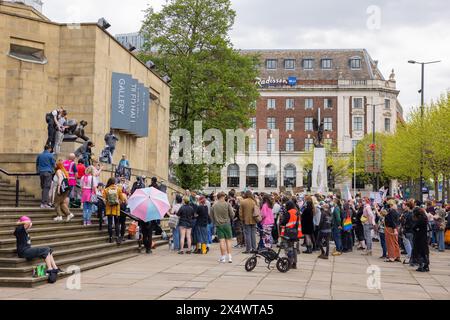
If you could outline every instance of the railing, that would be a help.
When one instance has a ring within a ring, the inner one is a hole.
[[[19,195],[20,185],[20,181],[19,177],[26,177],[39,176],[39,174],[37,173],[10,173],[7,171],[1,168],[0,169],[0,173],[2,173],[8,176],[14,176],[16,177],[15,194],[15,206],[16,208],[19,207]]]

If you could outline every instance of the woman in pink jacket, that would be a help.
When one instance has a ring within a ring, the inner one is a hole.
[[[270,196],[266,195],[263,198],[263,205],[261,211],[261,215],[262,219],[261,224],[263,229],[263,233],[262,238],[264,245],[267,248],[271,248],[273,243],[272,232],[272,231],[274,224],[274,217],[272,209],[273,209],[273,202]]]

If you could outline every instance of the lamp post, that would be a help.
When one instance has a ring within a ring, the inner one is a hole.
[[[373,186],[374,192],[378,192],[379,182],[379,177],[378,173],[375,173],[375,167],[376,163],[375,159],[376,145],[376,107],[378,106],[382,106],[386,105],[383,103],[379,103],[381,104],[367,104],[367,106],[372,106],[373,115],[372,128],[372,132],[373,136],[372,140],[373,148],[372,152],[373,154],[372,158],[373,160],[373,172],[374,170]]]
[[[424,98],[424,81],[425,65],[428,64],[433,64],[441,62],[441,60],[437,61],[422,62],[418,62],[414,60],[409,60],[408,63],[413,64],[420,64],[421,66],[421,91],[420,89],[421,97],[421,126],[423,126],[424,109],[425,105]],[[421,141],[421,145],[420,166],[420,182],[419,186],[420,188],[419,195],[419,199],[422,203],[423,201],[423,168],[424,164],[423,149],[423,141]],[[423,128],[420,129],[423,130]]]

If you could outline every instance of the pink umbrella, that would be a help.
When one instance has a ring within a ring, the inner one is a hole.
[[[136,190],[133,194],[128,200],[128,208],[130,208],[130,215],[136,218],[145,222],[159,220],[164,217],[169,210],[170,206],[168,199],[167,194],[160,191],[152,187],[150,188],[140,189]]]

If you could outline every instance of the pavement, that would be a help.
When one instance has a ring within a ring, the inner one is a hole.
[[[54,285],[47,284],[34,288],[0,288],[0,299],[17,300],[37,299],[72,300],[201,300],[349,300],[450,300],[450,250],[443,253],[432,250],[430,272],[424,273],[416,272],[414,268],[398,263],[387,263],[378,258],[380,254],[379,243],[374,243],[374,255],[370,257],[362,256],[359,250],[326,260],[317,259],[318,254],[299,254],[299,268],[283,274],[274,269],[269,271],[264,261],[259,260],[254,272],[245,272],[244,265],[248,255],[243,255],[240,250],[234,249],[233,264],[219,264],[218,246],[214,245],[209,255],[180,255],[169,251],[167,246],[156,249],[152,255],[143,254],[135,258],[81,273],[80,286],[77,290],[77,281],[73,278],[61,279]]]

